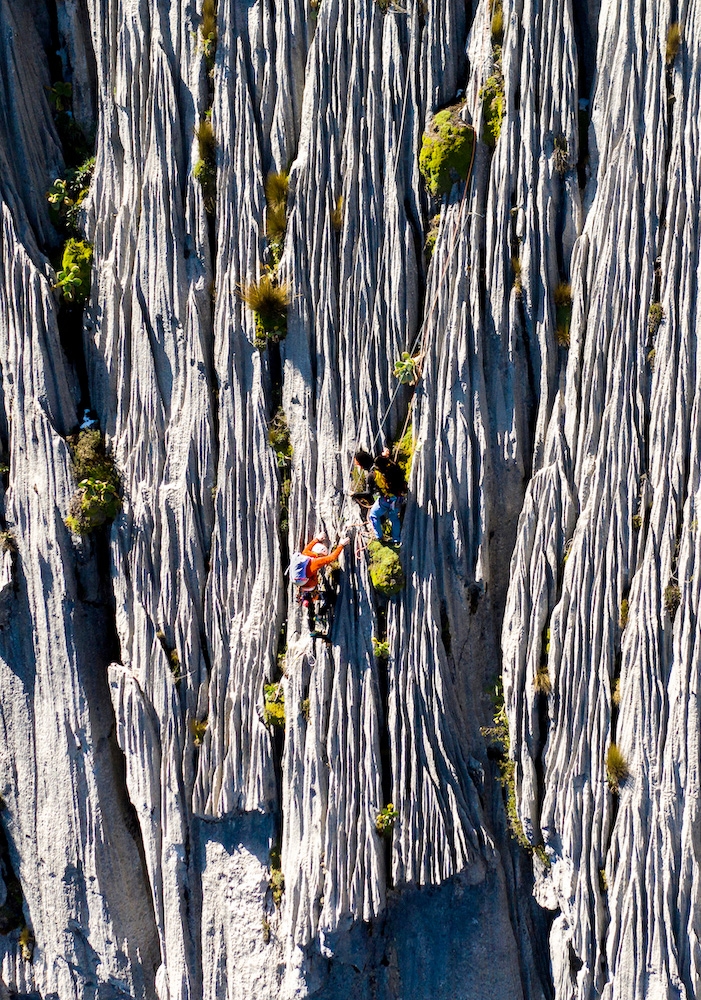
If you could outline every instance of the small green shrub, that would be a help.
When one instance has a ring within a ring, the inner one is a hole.
[[[656,352],[655,348],[652,348],[647,355],[647,361],[651,369],[653,371],[655,366]]]
[[[300,710],[306,722],[309,723],[310,719],[310,698],[308,697],[301,701],[300,706]]]
[[[67,241],[64,249],[62,259],[62,269],[57,273],[55,287],[61,291],[65,300],[70,303],[81,304],[86,302],[90,293],[90,282],[93,253],[92,245],[82,240],[72,238]]]
[[[202,745],[203,739],[208,727],[208,719],[206,718],[203,720],[190,719],[190,730],[193,737],[194,744],[198,747]]]
[[[493,149],[496,145],[500,135],[502,122],[505,112],[505,104],[504,81],[501,73],[499,69],[487,79],[480,91],[480,96],[483,106],[483,125],[482,138],[486,145]]]
[[[369,562],[369,574],[373,587],[380,593],[386,596],[393,596],[399,593],[404,585],[404,576],[399,556],[395,548],[378,540],[373,540],[368,544]]]
[[[603,893],[608,891],[608,882],[606,873],[605,868],[599,868],[599,884],[601,892]]]
[[[619,619],[619,624],[622,631],[626,628],[628,622],[629,614],[629,604],[628,599],[624,599],[621,603]]]
[[[284,691],[281,684],[277,683],[264,685],[264,707],[263,718],[265,725],[272,727],[285,728],[285,710]]]
[[[121,506],[121,500],[118,493],[111,484],[91,478],[82,480],[78,483],[78,489],[69,502],[69,512],[65,522],[68,528],[75,534],[87,534],[111,520],[117,515]]]
[[[673,623],[676,614],[681,602],[681,591],[678,583],[670,582],[666,587],[664,591],[664,605]]]
[[[563,282],[559,282],[555,288],[553,294],[556,312],[556,326],[555,335],[557,343],[561,346],[565,347],[569,347],[570,341],[570,329],[572,310],[572,297],[570,284]]]
[[[239,292],[240,297],[256,316],[256,346],[263,348],[271,341],[278,342],[286,336],[287,328],[287,313],[289,298],[289,287],[287,283],[277,284],[269,274],[263,274],[258,282],[253,282],[242,287]]]
[[[400,358],[394,363],[393,372],[394,377],[402,384],[416,385],[421,375],[421,356],[412,357],[410,353],[406,352],[402,352]]]
[[[652,302],[649,308],[648,315],[648,331],[650,335],[654,337],[656,335],[664,317],[664,311],[660,302]]]
[[[390,836],[394,827],[396,821],[399,815],[398,811],[394,807],[391,802],[380,810],[376,817],[375,823],[378,834],[386,837]]]
[[[556,171],[560,176],[564,176],[570,168],[568,153],[568,148],[567,141],[564,135],[560,134],[554,138],[553,164]]]
[[[682,29],[680,24],[675,22],[670,25],[667,33],[665,53],[665,60],[667,65],[671,66],[677,57],[682,41]]]
[[[215,0],[204,0],[202,10],[202,19],[200,27],[200,32],[202,39],[206,65],[209,72],[213,70],[217,43],[217,29],[216,6]]]
[[[533,682],[534,688],[537,694],[548,696],[551,693],[552,687],[547,661],[539,665],[535,673]]]
[[[285,882],[284,875],[281,869],[281,859],[279,846],[275,844],[271,847],[270,854],[270,876],[269,885],[275,906],[279,908],[282,902],[282,898],[285,887]]]
[[[611,790],[615,795],[620,790],[620,786],[629,775],[629,771],[627,763],[623,754],[616,744],[611,743],[607,751],[606,764],[606,774],[608,783]]]
[[[77,168],[67,170],[65,178],[56,178],[47,195],[51,220],[55,227],[72,235],[78,235],[79,210],[88,193],[94,170],[95,160],[94,156],[88,159]]]
[[[388,641],[380,640],[373,636],[372,641],[374,656],[381,661],[385,661],[389,659],[390,653],[390,647]]]
[[[475,138],[474,128],[459,119],[461,105],[442,110],[435,115],[427,132],[423,136],[421,150],[419,156],[419,168],[428,189],[433,197],[449,193],[454,183],[468,180],[472,162]]]
[[[632,520],[632,525],[634,530],[639,531],[642,526],[642,516],[639,514],[634,514]]]

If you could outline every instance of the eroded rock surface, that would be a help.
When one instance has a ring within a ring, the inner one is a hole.
[[[263,1000],[275,997],[538,1000],[693,998],[701,988],[699,959],[697,636],[698,442],[697,360],[699,14],[694,3],[475,3],[218,0],[216,42],[203,43],[201,1],[0,0],[0,434],[2,559],[0,565],[0,875],[0,995],[107,1000]],[[380,598],[368,579],[365,530],[350,496],[352,452],[394,445],[411,427],[414,449],[400,553],[407,584],[397,598]],[[74,120],[95,139],[95,170],[79,221],[94,250],[90,295],[80,324],[69,324],[56,287],[60,242],[45,199],[68,154],[56,131],[56,84],[71,82]],[[73,537],[64,522],[76,483],[67,443],[87,408],[94,411],[121,478],[122,508],[110,526]],[[261,350],[241,290],[271,266],[264,179],[289,169],[286,233],[277,278],[290,284],[286,339]],[[314,637],[284,573],[289,554],[314,534],[352,536],[341,560],[330,642]],[[457,103],[477,136],[472,176],[434,203],[417,169],[422,130],[436,109]],[[216,135],[216,193],[211,205],[195,174],[201,121]],[[292,443],[290,499],[268,433],[281,404]],[[418,385],[399,385],[392,368],[403,350],[420,358]],[[266,714],[266,686],[279,679],[286,725],[277,729]],[[609,746],[616,744],[626,762],[612,791]],[[375,819],[391,803],[397,820],[382,837]],[[501,672],[506,714],[492,729]],[[679,51],[668,51],[672,22],[682,23]],[[438,214],[434,255],[423,245]],[[376,656],[372,637],[388,642],[389,656]]]

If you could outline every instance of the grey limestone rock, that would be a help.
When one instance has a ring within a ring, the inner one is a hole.
[[[262,1000],[282,998],[441,1000],[689,1000],[701,990],[699,959],[697,633],[699,448],[697,365],[699,31],[694,3],[475,2],[343,0],[218,0],[216,40],[203,45],[201,0],[0,0],[0,466],[0,526],[16,539],[0,559],[0,996],[69,1000]],[[371,587],[366,529],[350,496],[353,451],[394,446],[408,431],[414,448],[400,554],[406,586],[390,599]],[[94,249],[89,297],[80,319],[56,288],[61,236],[45,196],[65,168],[50,89],[71,82],[73,119],[95,143],[95,172],[77,223]],[[93,409],[120,478],[121,508],[111,524],[78,538],[64,524],[76,483],[68,441],[84,408]],[[435,110],[455,103],[477,137],[471,178],[432,202],[417,167],[423,132]],[[285,570],[289,555],[313,536],[345,534],[328,640],[314,636]],[[286,337],[262,350],[242,290],[271,270],[290,287]],[[275,266],[267,236],[266,176],[289,170],[285,237]],[[212,205],[198,180],[198,129],[206,119],[216,138],[216,187]],[[279,405],[290,429],[291,459],[275,456],[268,430]],[[400,385],[392,369],[402,351],[419,357],[418,384]],[[666,52],[670,23],[683,23],[678,52]],[[285,725],[273,726],[266,701],[278,681],[276,708]],[[432,257],[423,246],[434,215],[439,225]],[[382,836],[376,819],[397,814]],[[612,773],[611,744],[624,762]]]

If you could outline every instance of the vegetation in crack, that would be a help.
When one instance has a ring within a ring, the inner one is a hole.
[[[278,681],[273,683],[264,685],[264,704],[263,719],[266,725],[269,726],[284,729],[286,720],[284,690],[282,686]]]
[[[460,116],[464,105],[462,101],[436,113],[431,121],[429,129],[423,136],[419,159],[419,168],[429,192],[434,198],[449,193],[454,183],[468,181],[474,156],[475,132],[472,126],[462,121]]]
[[[194,176],[201,186],[205,210],[209,216],[214,214],[216,206],[216,153],[217,145],[211,119],[211,108],[206,111],[195,132],[198,149],[198,159],[195,164],[193,171]]]
[[[487,756],[498,764],[499,772],[499,780],[503,790],[504,801],[509,829],[514,840],[525,850],[531,853],[537,853],[539,858],[549,866],[550,860],[541,843],[533,845],[526,836],[517,809],[515,782],[515,760],[511,757],[509,727],[504,700],[503,684],[500,676],[490,692],[494,706],[494,718],[493,725],[489,727],[481,727],[480,731],[487,742]]]
[[[62,177],[57,177],[46,195],[49,205],[49,210],[51,221],[56,229],[67,236],[80,237],[82,232],[81,219],[81,208],[87,196],[93,176],[95,164],[95,157],[91,155],[77,167],[67,169]]]
[[[218,36],[217,25],[217,15],[216,0],[203,0],[202,11],[202,18],[200,26],[200,32],[207,71],[210,76],[213,72],[215,60]]]
[[[629,770],[627,762],[621,750],[615,743],[611,743],[608,749],[606,759],[606,775],[610,790],[615,794],[618,794],[621,786],[625,781],[629,774]]]
[[[390,837],[399,814],[391,802],[379,810],[374,824],[379,835],[383,837]]]
[[[555,321],[555,338],[559,346],[569,349],[570,343],[570,329],[572,313],[572,291],[569,283],[561,281],[554,287],[553,296],[556,316]]]
[[[65,301],[72,305],[84,305],[87,301],[90,294],[93,248],[91,244],[82,240],[70,238],[65,245],[62,256],[62,265],[56,276],[54,288],[60,291]]]
[[[268,434],[269,443],[275,453],[278,468],[280,475],[280,487],[279,500],[280,512],[279,523],[281,538],[285,544],[289,528],[289,502],[291,487],[291,469],[293,452],[286,415],[281,405],[277,410],[270,424]]]
[[[272,846],[269,853],[269,866],[270,872],[269,887],[275,907],[280,908],[285,887],[285,880],[281,865],[280,845],[276,842]]]
[[[279,281],[278,272],[283,249],[287,222],[287,205],[288,175],[284,172],[271,172],[265,182],[266,204],[266,227],[269,261],[259,279],[241,286],[238,294],[255,316],[255,329],[254,346],[264,351],[271,344],[278,345],[287,334],[287,313],[291,289],[286,281]]]
[[[107,454],[101,432],[96,429],[86,429],[68,439],[76,479],[78,487],[69,504],[69,512],[65,523],[74,534],[82,535],[90,533],[115,517],[121,508],[120,481],[112,458]]]

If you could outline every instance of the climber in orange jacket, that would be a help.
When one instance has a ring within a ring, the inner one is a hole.
[[[316,590],[318,586],[318,573],[321,568],[337,560],[350,539],[345,537],[330,554],[326,545],[320,538],[313,538],[304,548],[301,553],[297,553],[292,556],[290,567],[290,577],[292,582],[299,587],[303,593],[308,593]]]

